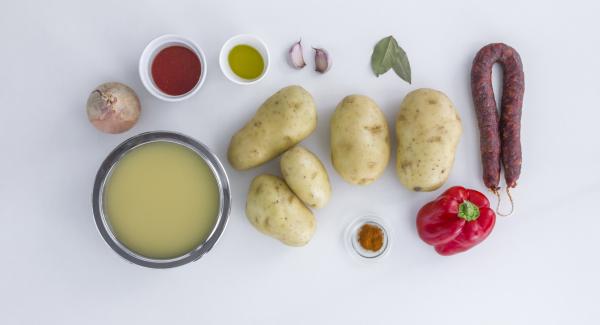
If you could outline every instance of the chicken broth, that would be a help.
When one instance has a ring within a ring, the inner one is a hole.
[[[218,183],[209,165],[194,151],[182,145],[164,141],[146,143],[128,152],[113,168],[104,188],[103,201],[104,211],[111,229],[118,241],[132,251],[147,258],[160,259],[168,259],[185,255],[203,243],[210,234],[217,220],[220,203]]]

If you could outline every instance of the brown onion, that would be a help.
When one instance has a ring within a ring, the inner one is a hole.
[[[131,128],[137,121],[141,112],[141,107],[140,102],[135,92],[126,85],[116,82],[109,82],[100,85],[90,93],[87,103],[87,112],[89,120],[97,129],[103,132],[112,134],[125,132]]]

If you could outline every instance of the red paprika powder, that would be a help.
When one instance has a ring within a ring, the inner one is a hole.
[[[201,75],[202,69],[200,60],[194,52],[186,47],[182,46],[171,46],[161,50],[155,57],[151,67],[153,80],[157,87],[163,92],[168,95],[175,96],[179,96],[185,94],[193,89],[199,81]]]
[[[359,231],[358,240],[361,246],[366,250],[370,251],[375,252],[379,251],[382,247],[384,242],[384,233],[382,229],[376,226],[369,224],[364,224]]]

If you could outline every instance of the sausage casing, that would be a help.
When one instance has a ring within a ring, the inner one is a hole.
[[[477,54],[473,62],[471,73],[471,85],[473,98],[480,131],[480,140],[481,156],[483,167],[483,178],[485,185],[493,191],[497,191],[499,183],[501,164],[504,166],[506,183],[508,187],[515,187],[520,173],[522,161],[520,137],[520,122],[524,91],[524,75],[520,55],[511,47],[502,43],[493,43],[482,48]],[[492,68],[495,63],[501,64],[503,71],[503,90],[501,102],[501,113],[499,117],[494,95],[492,83]]]

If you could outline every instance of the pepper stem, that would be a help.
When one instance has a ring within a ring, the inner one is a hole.
[[[469,201],[465,200],[464,202],[460,204],[458,213],[458,217],[461,218],[465,219],[467,221],[471,221],[475,220],[479,217],[480,213],[479,209],[476,205]]]

